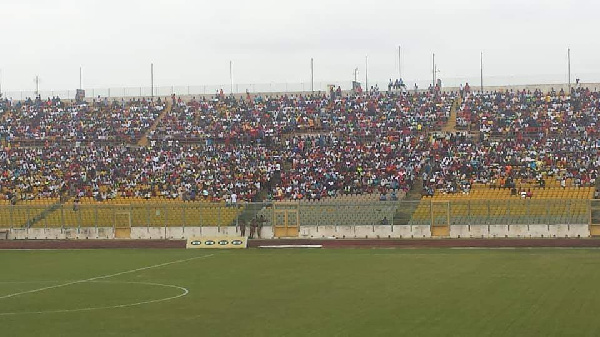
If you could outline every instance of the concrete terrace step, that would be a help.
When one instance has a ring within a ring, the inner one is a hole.
[[[152,125],[145,133],[138,142],[137,146],[143,146],[143,147],[147,146],[149,142],[148,139],[148,135],[157,128],[160,122],[165,116],[171,112],[172,108],[172,103],[171,101],[167,99],[167,104],[166,108],[162,111],[158,118],[156,119]]]

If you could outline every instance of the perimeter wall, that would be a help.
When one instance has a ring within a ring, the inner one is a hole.
[[[561,224],[553,225],[534,224],[530,225],[450,225],[449,238],[539,238],[590,237],[589,224]],[[424,238],[431,238],[431,227],[427,225],[412,226],[408,225],[343,225],[339,226],[300,226],[298,236],[300,238]],[[63,228],[7,228],[7,239],[11,240],[38,239],[115,239],[115,229],[111,227],[84,227],[78,228],[67,227]],[[191,237],[235,236],[240,235],[236,226],[211,227],[132,227],[130,239],[184,239]],[[260,234],[262,238],[274,238],[273,227],[265,226]]]

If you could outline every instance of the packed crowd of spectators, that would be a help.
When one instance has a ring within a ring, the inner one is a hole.
[[[84,104],[69,104],[57,98],[28,100],[20,102],[3,101],[0,134],[5,145],[0,154],[1,175],[0,182],[3,193],[23,199],[58,197],[64,194],[101,200],[121,196],[151,198],[159,197],[189,200],[255,200],[260,190],[274,198],[320,198],[345,193],[369,193],[383,189],[409,190],[420,169],[420,159],[426,146],[427,131],[437,129],[447,120],[454,95],[383,93],[373,91],[366,95],[300,95],[234,98],[222,95],[187,101],[172,97],[172,109],[166,113],[156,129],[149,132],[150,146],[138,147],[132,146],[156,120],[167,104],[160,100],[109,101],[100,99]],[[38,146],[28,146],[27,140],[50,140]]]
[[[258,140],[262,141],[293,132],[316,131],[338,133],[351,133],[360,137],[371,137],[391,134],[409,133],[426,129],[437,129],[446,122],[454,94],[434,95],[429,93],[411,94],[389,93],[380,93],[376,95],[335,95],[333,99],[323,94],[290,95],[267,97],[260,96],[241,98],[230,97],[193,99],[187,103],[179,99],[174,102],[172,111],[166,115],[158,129],[150,134],[151,139],[201,140],[229,142],[233,140],[245,142]]]
[[[596,181],[600,164],[597,153],[600,147],[596,140],[586,140],[569,138],[538,140],[523,142],[508,139],[476,141],[464,135],[436,136],[432,144],[432,150],[423,167],[423,175],[426,193],[431,195],[434,190],[440,190],[450,193],[468,193],[472,184],[477,183],[499,188],[510,188],[532,183],[544,187],[545,179],[568,180],[575,186],[594,186]]]
[[[587,139],[598,135],[598,112],[600,108],[600,93],[591,91],[586,88],[578,88],[570,94],[562,90],[545,93],[539,90],[531,91],[521,91],[470,93],[466,95],[458,115],[457,124],[465,128],[471,126],[473,130],[492,136],[536,137],[540,139],[549,136],[573,136]]]
[[[457,125],[475,126],[475,131],[479,132],[479,137],[471,137],[468,133],[452,135],[441,135],[433,139],[430,156],[423,167],[424,193],[431,196],[435,190],[442,190],[448,193],[468,193],[473,182],[500,188],[513,188],[532,183],[544,188],[546,179],[556,179],[564,188],[568,180],[572,186],[595,186],[600,160],[599,156],[600,144],[598,140],[598,116],[600,112],[600,94],[585,88],[577,88],[569,94],[562,90],[545,93],[538,91],[523,91],[467,93],[457,118]]]
[[[0,139],[7,141],[72,141],[89,142],[93,141],[134,142],[139,139],[158,117],[161,111],[165,108],[165,104],[159,98],[155,101],[143,99],[114,101],[104,100],[95,100],[90,103],[72,104],[63,102],[58,96],[44,100],[39,97],[33,100],[29,99],[14,103],[7,101],[2,116],[0,124]]]
[[[0,100],[0,135],[4,146],[0,152],[0,187],[6,198],[29,199],[69,196],[90,197],[101,200],[119,197],[161,198],[216,201],[255,200],[266,197],[277,199],[319,199],[345,194],[384,193],[388,191],[409,191],[417,179],[423,178],[424,195],[432,195],[436,190],[448,193],[468,193],[474,183],[510,188],[527,181],[544,185],[544,179],[568,180],[579,186],[594,186],[599,167],[597,131],[600,94],[579,88],[570,94],[563,92],[522,92],[465,93],[457,118],[458,126],[475,127],[482,136],[474,137],[470,132],[448,133],[437,132],[446,122],[456,96],[451,93],[430,92],[418,93],[372,91],[367,94],[303,95],[229,97],[220,95],[186,101],[172,96],[168,102],[172,109],[167,110],[155,129],[150,129],[167,105],[165,100],[98,100],[85,104],[70,104],[56,98],[18,102]],[[147,131],[150,142],[147,147],[134,145]],[[29,146],[26,140],[48,140],[43,145]]]
[[[326,197],[336,196],[340,193],[349,194],[378,193],[400,190],[405,192],[411,189],[415,176],[419,174],[421,159],[426,146],[426,134],[402,137],[396,141],[382,139],[375,141],[364,141],[354,135],[346,136],[299,136],[286,140],[282,153],[283,160],[290,165],[281,175],[281,184],[275,187],[273,192],[276,199],[303,199],[316,200]]]
[[[24,147],[0,150],[0,185],[5,195],[15,195],[18,199],[57,198],[66,193],[73,196],[92,197],[98,200],[119,197],[130,197],[153,198],[158,197],[191,200],[205,200],[210,201],[223,200],[234,192],[240,200],[252,200],[273,174],[278,164],[267,158],[267,149],[260,146],[190,145],[164,144],[152,147],[104,146],[97,145],[73,147],[57,146],[40,148]]]

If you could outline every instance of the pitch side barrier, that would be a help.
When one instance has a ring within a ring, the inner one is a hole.
[[[278,201],[259,203],[238,203],[234,204],[191,201],[122,199],[86,204],[76,204],[71,201],[47,205],[31,202],[0,206],[0,231],[5,233],[0,239],[112,239],[116,238],[135,239],[186,239],[192,237],[249,236],[265,238],[286,237],[315,238],[389,238],[472,237],[476,238],[511,237],[586,237],[600,234],[600,201],[580,199],[522,199],[518,197],[508,200],[435,201],[428,199],[417,201],[374,201],[372,196],[351,195],[346,197],[315,201]]]

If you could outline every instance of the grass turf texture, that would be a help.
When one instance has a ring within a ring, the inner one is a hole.
[[[213,256],[142,270],[107,278],[0,299],[0,335],[5,336],[276,336],[530,336],[596,335],[600,329],[600,250],[570,249],[461,250],[449,249],[404,250],[256,250],[234,251],[164,250],[0,251],[0,298],[7,295],[178,260],[213,254]],[[183,292],[178,288],[150,285],[146,283],[180,286],[189,290],[189,294],[175,299],[129,307],[58,313],[1,315],[5,313],[66,310],[122,305],[173,297]]]

